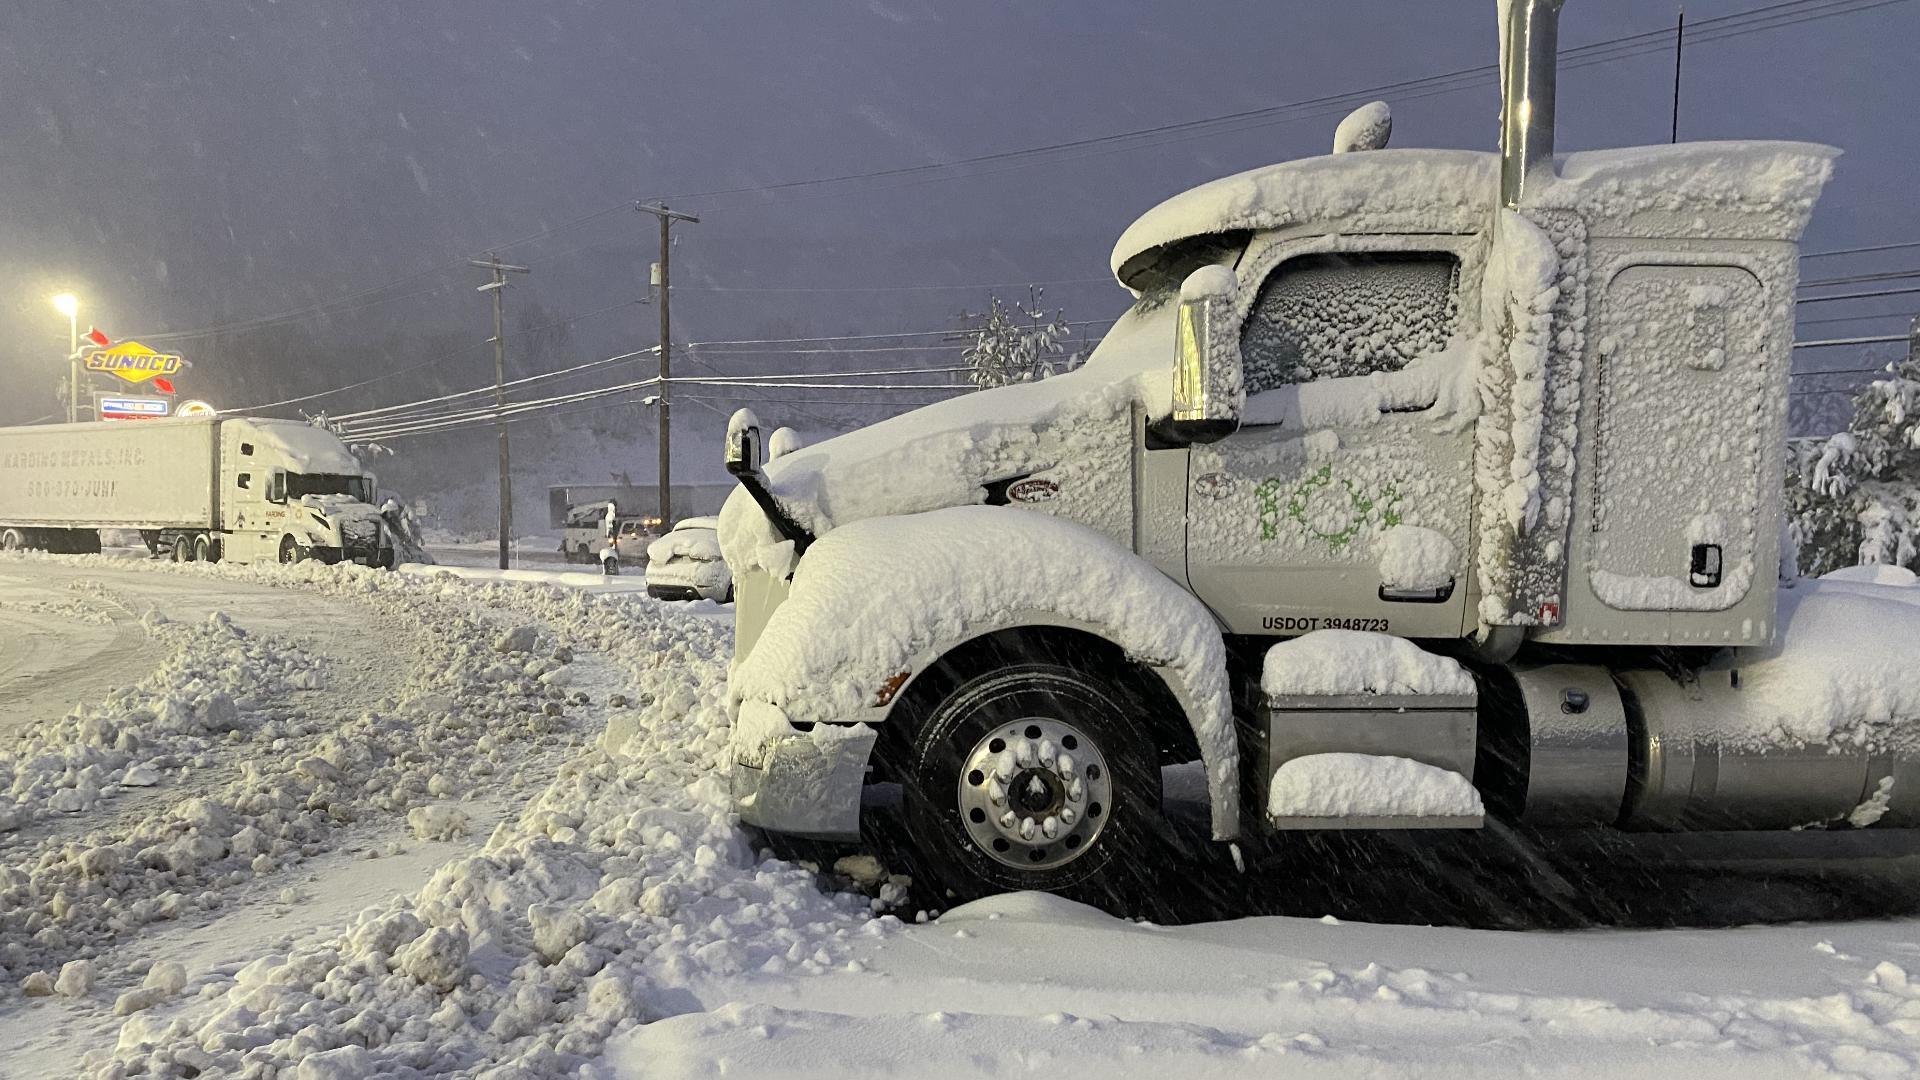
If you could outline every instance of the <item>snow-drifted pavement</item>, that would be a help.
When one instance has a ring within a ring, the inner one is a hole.
[[[926,925],[854,945],[850,963],[861,970],[803,982],[695,986],[716,1008],[651,1024],[615,1038],[604,1061],[612,1076],[637,1079],[706,1076],[799,1078],[1085,1076],[1133,1078],[1574,1076],[1617,1078],[1910,1077],[1920,1065],[1920,982],[1908,978],[1920,961],[1920,933],[1911,923],[1566,934],[1494,932],[1270,917],[1169,928],[1122,921],[1077,904],[1035,893],[977,901]]]
[[[1920,1061],[1920,1003],[1905,974],[1920,958],[1920,928],[1910,922],[1702,931],[1518,934],[1261,918],[1168,929],[1124,922],[1051,898],[1018,895],[973,905],[921,926],[877,916],[861,896],[823,893],[809,873],[755,856],[727,810],[724,788],[726,628],[679,605],[544,586],[320,568],[147,567],[169,578],[278,585],[331,602],[356,603],[434,635],[404,696],[443,695],[481,710],[565,700],[565,728],[483,750],[457,739],[430,744],[408,764],[439,771],[489,761],[437,796],[403,768],[362,787],[368,820],[336,831],[297,870],[213,890],[231,910],[247,891],[287,887],[280,924],[233,914],[232,942],[212,941],[223,920],[196,930],[192,948],[163,944],[173,924],[141,930],[158,951],[109,945],[93,986],[63,1005],[95,1019],[71,1025],[52,1075],[70,1074],[85,1050],[84,1075],[499,1076],[996,1076],[1083,1069],[1118,1077],[1240,1075],[1494,1075],[1909,1076]],[[400,811],[443,806],[472,815],[468,836],[431,844],[411,837]],[[165,960],[186,960],[189,982],[111,1030],[113,1003],[155,977],[166,987]],[[523,796],[502,782],[534,748],[558,743],[568,758]],[[9,989],[0,1011],[44,1018],[49,1001],[25,1002]],[[501,655],[494,644],[524,626],[533,652]],[[512,810],[490,834],[483,804]],[[364,897],[379,902],[333,930]]]
[[[155,1002],[129,1019],[110,1052],[97,1051],[85,1061],[90,1075],[184,1075],[300,1068],[302,1076],[431,1075],[505,1067],[504,1075],[566,1075],[592,1059],[613,1029],[686,1009],[683,987],[693,973],[821,972],[842,964],[849,937],[897,928],[858,896],[821,893],[809,871],[758,860],[733,822],[716,768],[725,751],[724,682],[728,632],[713,619],[649,600],[543,587],[307,566],[296,568],[154,567],[149,570],[309,588],[425,624],[444,670],[416,672],[426,684],[391,723],[370,715],[370,729],[331,741],[315,768],[337,784],[360,784],[377,809],[406,816],[417,832],[436,834],[445,818],[421,815],[487,785],[500,753],[520,755],[501,720],[589,713],[618,757],[596,747],[572,756],[549,785],[477,851],[442,864],[416,894],[368,909],[345,930],[217,969],[187,988],[191,1000]],[[185,835],[213,860],[233,858],[227,819],[186,822]],[[476,769],[461,738],[419,737],[449,727],[478,735]],[[133,979],[108,989],[68,987],[99,1009]],[[413,750],[376,743],[394,730],[421,738]],[[421,768],[382,770],[388,760]]]

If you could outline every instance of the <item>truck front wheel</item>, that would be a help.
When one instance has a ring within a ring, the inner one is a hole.
[[[285,535],[280,543],[278,550],[278,561],[283,564],[297,563],[303,559],[303,553],[294,537]]]
[[[1025,663],[977,676],[960,684],[933,707],[913,740],[904,794],[916,876],[955,902],[1004,891],[1034,890],[1078,894],[1112,909],[1126,906],[1151,855],[1152,821],[1162,811],[1154,741],[1134,720],[1138,705],[1115,680],[1101,680],[1057,663]]]

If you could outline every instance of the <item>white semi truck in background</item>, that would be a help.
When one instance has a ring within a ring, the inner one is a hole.
[[[195,417],[132,422],[104,422],[0,428],[0,550],[38,549],[72,553],[99,552],[101,529],[137,530],[153,553],[179,561],[294,562],[309,559],[391,567],[397,550],[393,528],[375,506],[375,481],[334,434],[299,421],[238,417]]]
[[[1136,221],[1115,246],[1111,269],[1137,300],[1078,371],[934,404],[763,464],[756,417],[736,415],[727,454],[741,486],[724,509],[719,537],[737,587],[732,790],[741,819],[776,836],[856,841],[877,792],[900,793],[915,877],[959,897],[1006,889],[1105,889],[1136,863],[1160,807],[1162,762],[1204,761],[1214,837],[1227,841],[1261,829],[1476,828],[1490,815],[1523,823],[1674,830],[1920,822],[1920,704],[1914,694],[1920,591],[1892,599],[1801,585],[1792,636],[1781,632],[1782,472],[1799,239],[1831,170],[1831,148],[1786,142],[1696,143],[1553,156],[1557,0],[1501,3],[1503,124],[1500,153],[1383,148],[1392,120],[1384,105],[1364,107],[1339,126],[1334,153],[1232,176],[1174,197]]]

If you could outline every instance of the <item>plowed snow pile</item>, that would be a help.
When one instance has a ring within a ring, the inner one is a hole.
[[[234,1074],[326,1077],[474,1075],[572,1076],[618,1027],[681,1010],[684,984],[697,974],[819,972],[844,965],[850,935],[885,933],[897,921],[873,918],[869,900],[820,892],[811,873],[780,863],[760,863],[731,819],[716,765],[725,746],[724,685],[728,635],[714,623],[644,600],[311,566],[298,574],[323,592],[365,596],[375,604],[429,609],[448,596],[523,621],[499,638],[470,621],[446,655],[451,679],[489,682],[492,694],[453,693],[411,709],[408,727],[475,726],[496,739],[498,716],[481,720],[458,707],[469,699],[501,701],[507,713],[523,679],[540,702],[575,650],[604,652],[626,675],[630,706],[613,710],[617,757],[593,748],[566,763],[556,780],[475,854],[446,863],[416,896],[364,912],[345,933],[261,958],[206,983],[188,1008],[141,1012],[126,1024],[114,1049],[85,1058],[93,1076]],[[339,772],[285,795],[298,807],[329,786],[352,782],[408,802],[418,772],[382,765],[411,759],[428,768],[443,756],[424,738],[415,749],[371,746],[365,759],[333,761]],[[235,845],[220,821],[201,820],[181,827],[182,842],[227,852]],[[341,758],[376,732],[342,733],[328,744]],[[280,572],[228,569],[226,575],[288,581]]]

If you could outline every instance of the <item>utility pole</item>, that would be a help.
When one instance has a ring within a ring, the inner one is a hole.
[[[1679,8],[1676,30],[1676,42],[1673,87],[1672,120],[1670,142],[1677,143],[1680,106],[1682,62],[1684,43],[1684,6]]]
[[[699,217],[672,211],[663,204],[650,204],[636,204],[636,210],[655,215],[659,223],[660,257],[657,266],[657,282],[659,289],[659,349],[658,426],[659,438],[658,461],[658,510],[662,534],[672,527],[671,500],[670,431],[671,386],[670,379],[671,330],[670,325],[670,227],[676,221],[699,223]]]
[[[469,265],[488,270],[492,279],[476,291],[492,292],[492,317],[496,378],[496,423],[498,438],[499,510],[498,562],[500,570],[508,570],[512,519],[511,509],[510,456],[508,432],[504,415],[504,355],[503,304],[507,273],[530,273],[529,267],[500,263],[495,252],[489,251],[485,260],[468,260]]]

